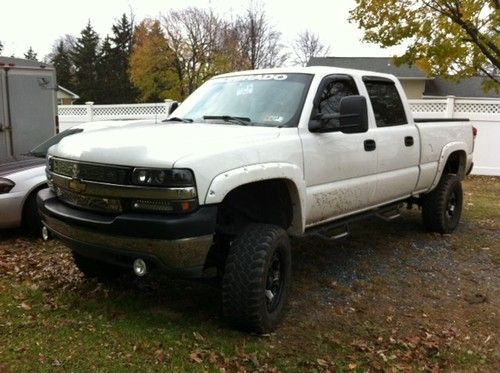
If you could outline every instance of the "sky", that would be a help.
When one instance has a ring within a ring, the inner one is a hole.
[[[157,17],[171,9],[180,9],[187,6],[210,7],[218,14],[229,17],[242,13],[247,7],[250,0],[89,0],[82,1],[60,0],[36,1],[30,0],[7,1],[0,10],[0,40],[5,45],[2,55],[9,56],[13,54],[21,58],[31,45],[41,59],[49,53],[55,40],[66,34],[78,35],[89,20],[101,37],[111,33],[111,26],[121,14],[133,12],[137,22],[146,17]],[[348,11],[355,6],[354,0],[312,0],[300,1],[269,0],[262,1],[269,19],[276,29],[282,33],[284,44],[290,44],[301,30],[308,29],[318,34],[322,43],[330,47],[330,56],[391,56],[402,52],[402,48],[383,49],[376,45],[360,42],[363,34],[355,25],[348,22]]]

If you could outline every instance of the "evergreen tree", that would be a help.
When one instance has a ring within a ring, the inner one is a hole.
[[[127,17],[125,13],[112,27],[113,36],[111,37],[112,47],[110,51],[112,67],[113,78],[112,85],[113,93],[110,97],[114,103],[128,103],[135,102],[137,96],[137,92],[129,78],[129,70],[130,68],[129,61],[132,50],[133,28],[132,22]]]
[[[28,60],[37,61],[38,61],[37,57],[37,53],[35,53],[31,46],[30,46],[28,50],[24,55],[24,58]]]
[[[98,92],[95,100],[100,103],[103,104],[117,103],[116,97],[117,75],[115,69],[116,65],[113,50],[109,36],[106,36],[102,43],[97,64],[97,68]]]
[[[97,101],[99,94],[99,90],[97,74],[97,68],[99,56],[99,36],[94,30],[89,20],[87,25],[82,31],[80,37],[77,38],[73,51],[70,53],[72,61],[75,67],[75,91],[78,92],[82,102],[89,101]]]
[[[72,91],[73,91],[74,87],[73,80],[73,67],[70,56],[69,52],[65,46],[63,40],[60,40],[56,47],[54,53],[50,59],[56,70],[58,84]]]

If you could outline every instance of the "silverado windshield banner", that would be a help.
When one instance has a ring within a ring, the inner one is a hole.
[[[289,77],[285,74],[258,74],[254,75],[241,75],[222,78],[216,79],[225,82],[251,81],[270,80],[285,80]]]

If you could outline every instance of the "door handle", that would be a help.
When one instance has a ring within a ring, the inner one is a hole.
[[[365,151],[374,151],[376,148],[376,142],[374,140],[370,139],[364,141],[364,147]]]
[[[406,136],[404,139],[405,146],[409,147],[414,145],[414,140],[412,136]]]

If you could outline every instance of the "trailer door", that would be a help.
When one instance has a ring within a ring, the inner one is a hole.
[[[4,161],[10,157],[9,151],[8,136],[8,131],[7,129],[8,125],[8,121],[6,109],[7,109],[6,104],[7,106],[5,91],[5,73],[2,68],[0,71],[0,163]]]
[[[35,146],[55,135],[56,101],[56,85],[54,70],[50,69],[40,69],[18,68],[9,70],[7,75],[9,92],[9,102],[12,132],[13,139],[12,142],[13,152],[15,156],[27,153]]]

